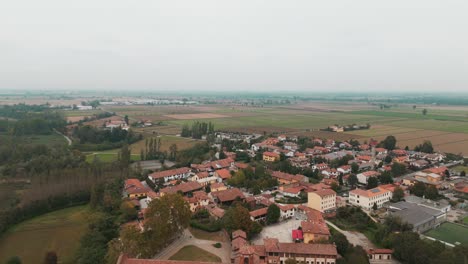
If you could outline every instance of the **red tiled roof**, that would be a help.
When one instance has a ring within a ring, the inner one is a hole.
[[[305,181],[306,177],[306,176],[298,174],[295,175],[278,171],[273,171],[271,175],[272,175],[272,177],[285,180],[291,181],[295,181],[300,182]]]
[[[150,191],[152,191],[147,187],[146,187],[137,179],[127,179],[126,181],[125,179],[124,189],[127,194],[131,194],[146,193]]]
[[[217,198],[220,202],[226,202],[233,201],[237,198],[240,197],[238,198],[244,199],[245,198],[242,192],[237,188],[233,188],[231,189],[214,192],[210,192],[212,196]]]
[[[262,154],[265,156],[273,157],[275,158],[279,158],[280,156],[278,153],[270,152],[267,151]]]
[[[217,175],[223,179],[230,179],[231,177],[230,171],[226,169],[219,169],[221,170],[216,170]]]
[[[367,250],[367,253],[370,254],[392,254],[393,252],[393,250],[391,249],[371,249]]]
[[[240,237],[244,238],[245,240],[247,237],[246,232],[242,230],[238,229],[238,230],[233,231],[232,236],[233,238]]]
[[[377,187],[376,188],[369,190],[355,189],[350,191],[350,193],[353,193],[361,196],[368,197],[372,197],[383,194],[383,193],[390,192],[389,190],[383,188]]]
[[[267,208],[262,208],[249,212],[250,216],[255,217],[263,216],[267,214]]]
[[[336,192],[331,189],[323,189],[321,190],[320,190],[312,192],[313,193],[317,194],[318,195],[321,197],[332,195],[336,195]]]

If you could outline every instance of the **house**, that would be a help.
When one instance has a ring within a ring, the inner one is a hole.
[[[368,249],[367,252],[369,260],[369,261],[371,264],[384,263],[394,263],[390,261],[393,259],[392,258],[393,250],[389,249]]]
[[[277,205],[280,209],[280,220],[284,220],[289,219],[293,217],[295,217],[294,216],[296,209],[294,205],[290,204],[283,205],[281,204],[277,204]]]
[[[357,174],[357,178],[359,183],[365,185],[367,185],[369,177],[377,177],[381,174],[379,172],[375,171],[367,171],[362,173]]]
[[[376,154],[379,155],[383,155],[388,153],[387,149],[383,148],[376,148],[374,149]]]
[[[285,142],[283,148],[284,146],[284,149],[292,151],[296,151],[298,149],[298,145],[296,143],[290,142]]]
[[[231,178],[232,176],[229,170],[225,169],[219,169],[221,170],[216,170],[214,174],[215,176],[219,178],[223,181],[225,181]]]
[[[92,106],[84,105],[77,105],[76,108],[81,111],[86,110],[92,110],[93,108]]]
[[[428,154],[424,156],[425,159],[430,161],[433,162],[442,162],[444,160],[445,156],[441,154],[437,153],[432,153],[434,154]]]
[[[429,162],[425,160],[415,160],[410,162],[410,166],[416,169],[422,169],[427,167],[428,165],[429,167]]]
[[[442,223],[446,221],[446,212],[430,208],[416,204],[403,201],[396,203],[389,204],[387,212],[388,214],[393,215],[400,217],[403,221],[408,223],[412,225],[414,232],[422,233],[427,231],[438,226]]]
[[[417,181],[421,182],[427,185],[432,185],[439,189],[440,188],[442,187],[443,178],[444,177],[439,174],[433,173],[420,172],[419,170],[414,176],[414,180]]]
[[[151,191],[151,189],[145,186],[137,179],[126,179],[124,185],[124,195],[129,198],[143,198],[147,196],[147,193]]]
[[[209,212],[210,216],[214,217],[216,219],[222,219],[220,218],[224,217],[225,211],[224,209],[220,208],[214,204],[207,204],[209,205],[205,206],[205,209]]]
[[[207,172],[205,171],[204,171],[196,173],[193,177],[190,178],[191,181],[195,181],[199,183],[203,186],[206,186],[218,182],[218,177],[214,175],[212,176]]]
[[[308,178],[306,176],[298,174],[295,175],[278,171],[273,171],[271,174],[272,177],[277,179],[280,185],[296,183],[304,182],[308,182]]]
[[[392,192],[383,188],[378,187],[368,190],[356,189],[349,191],[349,204],[360,207],[365,210],[370,211],[376,204],[377,208],[381,208],[383,204],[389,201],[392,197]]]
[[[395,149],[391,151],[393,152],[392,153],[396,156],[398,157],[403,156],[407,156],[407,151],[400,149]]]
[[[270,162],[274,162],[280,159],[280,155],[277,153],[267,151],[263,153],[263,161]]]
[[[338,254],[335,246],[331,244],[317,244],[295,243],[285,243],[279,242],[279,240],[275,238],[266,238],[264,241],[264,245],[247,245],[241,248],[237,254],[236,254],[232,263],[254,264],[269,263],[284,264],[289,259],[294,259],[300,263],[304,263],[315,264],[319,263],[330,264],[336,264],[336,261]]]
[[[250,216],[250,219],[253,221],[259,222],[262,221],[262,222],[266,221],[267,209],[265,206],[264,208],[262,208],[249,212]]]
[[[336,209],[336,192],[331,189],[321,189],[323,190],[311,191],[313,192],[308,192],[308,202],[307,206],[320,212],[327,212]]]
[[[216,202],[220,204],[226,204],[228,205],[238,199],[240,200],[244,200],[245,198],[244,194],[237,188],[230,188],[232,189],[222,190],[224,191],[211,192],[210,194],[215,201]]]
[[[162,179],[165,182],[182,179],[188,178],[191,172],[191,169],[187,167],[184,167],[180,168],[156,172],[149,174],[148,177],[151,181],[155,182]]]
[[[327,178],[335,178],[339,175],[339,171],[338,173],[337,169],[331,168],[333,169],[329,169],[323,170],[322,169],[321,174]]]
[[[186,195],[195,191],[203,189],[203,186],[197,182],[187,182],[172,186],[166,187],[160,190],[161,197],[162,196],[168,194],[183,193],[181,194]]]
[[[435,167],[424,170],[424,172],[428,173],[432,173],[437,174],[443,177],[447,176],[446,175],[447,167],[443,166],[441,167]]]
[[[330,232],[321,212],[310,208],[307,212],[307,221],[302,221],[301,224],[304,239],[304,243],[312,243],[321,241],[325,241],[329,240],[330,236]]]
[[[287,140],[287,136],[285,135],[279,135],[277,139],[280,141],[286,141]]]
[[[305,187],[298,186],[296,187],[288,187],[283,189],[282,192],[283,195],[289,197],[299,197],[299,196],[301,192],[304,188]]]
[[[340,167],[336,170],[340,173],[345,174],[351,173],[351,166],[349,165],[344,165]]]
[[[189,203],[190,209],[193,213],[194,212],[203,208],[209,204],[210,200],[206,192],[202,191],[195,191],[192,196],[193,197],[184,197],[185,200]]]
[[[220,182],[216,183],[214,183],[210,185],[211,192],[215,192],[227,190],[227,188],[224,183]]]
[[[319,163],[321,164],[316,164],[312,166],[313,171],[314,170],[318,170],[321,171],[329,168],[328,164],[324,163]]]

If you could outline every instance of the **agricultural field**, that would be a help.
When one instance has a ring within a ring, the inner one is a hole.
[[[15,226],[6,232],[0,239],[0,263],[5,263],[11,256],[18,256],[22,259],[23,263],[39,263],[43,258],[47,251],[55,251],[59,258],[60,263],[73,263],[73,257],[79,245],[79,240],[87,228],[87,219],[92,216],[87,206],[78,206],[57,211],[33,218],[33,219],[25,221]]]
[[[457,243],[458,242],[464,245],[468,245],[468,228],[463,226],[447,222],[443,224],[439,227],[431,230],[424,234],[427,236],[453,244]]]
[[[201,120],[214,123],[215,129],[251,133],[283,133],[298,135],[332,138],[338,140],[357,139],[364,142],[373,139],[381,140],[389,135],[393,135],[397,138],[399,146],[412,148],[426,140],[431,140],[436,150],[454,153],[468,155],[468,107],[456,106],[418,105],[416,109],[409,105],[394,105],[390,109],[380,110],[379,106],[361,102],[327,102],[317,101],[288,105],[256,107],[234,105],[148,106],[118,106],[106,107],[106,111],[113,111],[122,116],[127,115],[134,120],[148,119],[161,124],[153,127],[138,129],[145,134],[175,135],[180,133],[181,127],[185,124],[189,125],[196,120]],[[371,124],[371,129],[334,133],[319,130],[335,124],[342,125],[361,124]],[[422,115],[422,109],[428,109],[428,115]]]
[[[179,250],[179,251],[169,258],[170,260],[189,261],[211,262],[216,262],[220,263],[221,259],[217,256],[209,252],[198,247],[192,245],[188,245]]]

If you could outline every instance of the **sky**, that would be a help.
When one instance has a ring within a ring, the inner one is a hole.
[[[53,0],[16,0],[0,2],[0,89],[86,90],[217,91],[300,91],[309,92],[372,91],[459,92],[468,90],[468,1],[464,0],[358,0],[350,1],[282,0],[169,0],[165,1],[151,0],[85,0],[75,1]]]

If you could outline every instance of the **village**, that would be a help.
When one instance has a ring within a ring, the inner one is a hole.
[[[198,164],[147,173],[146,180],[126,179],[123,191],[124,199],[131,201],[138,211],[138,219],[130,223],[143,231],[146,211],[152,201],[170,194],[181,194],[194,215],[204,212],[213,220],[223,219],[227,210],[240,204],[249,209],[250,220],[260,226],[261,231],[253,235],[241,230],[225,230],[229,248],[217,249],[223,263],[272,263],[285,264],[293,258],[297,263],[312,264],[336,264],[342,256],[338,253],[336,243],[331,241],[332,233],[341,232],[353,245],[363,248],[370,263],[399,263],[392,256],[393,250],[389,248],[377,248],[363,234],[341,230],[333,220],[349,208],[358,208],[376,223],[383,223],[389,216],[397,217],[410,226],[411,230],[430,240],[435,240],[453,248],[456,244],[424,235],[428,231],[437,228],[446,222],[457,223],[466,215],[464,198],[468,196],[468,182],[464,171],[451,169],[464,163],[463,159],[450,154],[437,153],[432,150],[427,152],[396,148],[396,141],[390,136],[382,142],[372,141],[361,144],[356,141],[335,142],[331,139],[305,139],[298,136],[246,134],[217,132],[213,146],[218,149],[216,160],[208,160]],[[141,260],[121,255],[118,264],[137,264]],[[248,186],[256,181],[247,179],[262,174],[262,186]],[[167,259],[156,257],[143,263],[164,263]],[[276,209],[279,213],[271,218]]]

